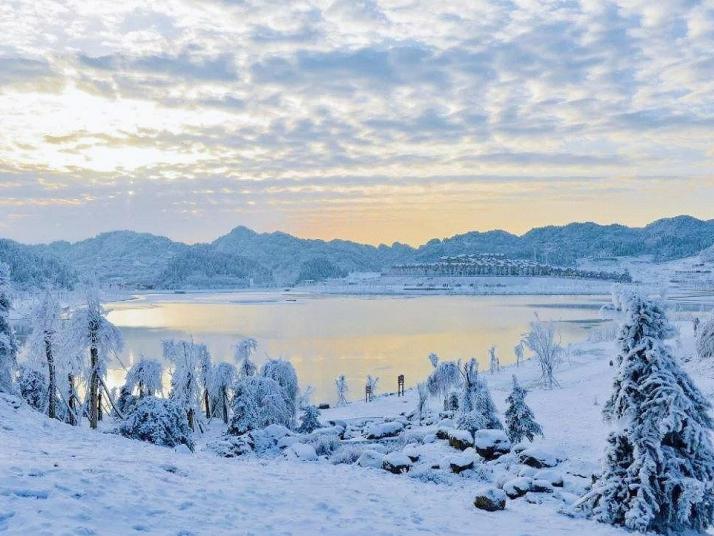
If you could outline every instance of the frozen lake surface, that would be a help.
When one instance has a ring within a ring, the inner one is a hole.
[[[435,352],[445,359],[477,357],[482,368],[487,368],[488,347],[495,345],[502,364],[514,361],[513,349],[537,312],[541,319],[557,321],[563,344],[583,339],[589,330],[603,322],[598,309],[610,300],[608,296],[328,296],[277,292],[249,292],[140,295],[136,300],[109,304],[109,319],[121,329],[125,339],[125,349],[121,359],[128,368],[142,353],[149,357],[161,358],[161,340],[174,337],[190,338],[207,344],[215,360],[232,361],[232,345],[242,337],[255,337],[259,344],[256,360],[260,365],[268,356],[288,358],[296,367],[301,385],[314,385],[313,402],[334,402],[334,379],[340,374],[347,375],[351,400],[363,396],[365,376],[371,374],[380,377],[378,392],[396,391],[397,375],[405,374],[407,388],[424,379],[429,372],[428,353]],[[109,373],[112,385],[123,383],[124,370],[118,365]]]

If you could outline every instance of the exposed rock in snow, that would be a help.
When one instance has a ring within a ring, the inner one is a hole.
[[[476,459],[476,451],[472,448],[467,448],[461,453],[453,455],[449,458],[449,467],[452,473],[458,474],[469,469],[473,469]]]
[[[525,477],[519,477],[509,481],[504,484],[503,489],[509,498],[513,499],[524,496],[528,492],[531,490],[533,482],[531,478]]]
[[[537,469],[554,467],[563,460],[559,458],[559,457],[538,447],[532,447],[525,450],[519,455],[520,462],[526,465]]]
[[[504,430],[486,429],[476,431],[474,439],[474,447],[480,456],[487,460],[493,460],[501,456],[510,452],[511,448],[511,443]]]
[[[447,435],[450,446],[460,450],[464,450],[475,445],[472,436],[467,430],[449,429]]]
[[[394,452],[384,456],[382,466],[385,470],[395,474],[400,474],[408,472],[412,465],[412,463],[408,456],[401,452]]]
[[[374,450],[365,450],[359,457],[357,461],[357,465],[363,467],[377,468],[381,469],[383,467],[383,463],[385,456],[383,453],[378,452]]]
[[[367,439],[376,440],[398,436],[404,429],[404,425],[400,422],[396,421],[387,422],[377,423],[370,425],[365,429],[364,434]]]
[[[506,505],[506,493],[500,489],[492,487],[484,487],[477,491],[474,501],[474,505],[476,508],[492,512],[502,510],[504,510]]]

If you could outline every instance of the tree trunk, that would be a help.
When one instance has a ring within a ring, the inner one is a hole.
[[[74,378],[72,374],[68,374],[69,391],[68,395],[69,417],[69,424],[73,426],[77,426],[75,403],[74,382]]]
[[[204,391],[204,398],[205,408],[206,418],[209,419],[211,418],[210,408],[210,404],[208,391],[206,388]]]
[[[223,416],[223,420],[225,424],[228,424],[228,414],[227,397],[226,388],[222,386],[222,404]]]
[[[102,421],[103,417],[102,400],[102,395],[101,391],[99,391],[97,397],[97,403],[98,401],[97,408],[97,417],[98,421]]]
[[[187,411],[188,424],[191,430],[194,431],[194,412],[193,408],[192,408]]]
[[[90,428],[95,429],[97,428],[98,416],[98,351],[94,341],[90,349],[90,365],[91,369],[90,384],[90,406],[89,410],[90,422]]]
[[[48,416],[51,418],[56,418],[56,381],[54,359],[51,342],[48,334],[45,334],[45,345],[49,384],[48,389]]]

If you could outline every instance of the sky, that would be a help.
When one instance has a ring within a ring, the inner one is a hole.
[[[636,225],[683,213],[714,219],[714,1],[514,1],[352,0],[299,1],[233,0],[91,1],[3,0],[0,11],[0,236],[27,242],[82,239],[104,231],[127,229],[151,232],[187,242],[210,241],[240,224],[262,231],[280,230],[305,237],[350,239],[368,243],[419,242],[467,231],[500,228],[519,234],[535,226],[582,221]]]

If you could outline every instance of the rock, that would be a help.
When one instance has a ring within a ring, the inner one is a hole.
[[[484,487],[477,492],[474,501],[474,505],[476,508],[491,512],[497,511],[505,509],[506,501],[506,493],[501,489],[490,487]]]
[[[474,442],[471,435],[468,431],[452,429],[448,431],[448,440],[450,446],[459,450],[465,450],[470,447],[474,447]]]
[[[443,427],[439,427],[436,432],[435,435],[437,439],[444,440],[448,440],[449,438],[450,433],[451,429],[449,428]]]
[[[184,444],[181,444],[174,447],[174,451],[179,454],[192,454],[191,450],[188,446]]]
[[[395,474],[400,474],[408,472],[410,470],[412,463],[408,456],[401,452],[393,452],[383,457],[382,468],[385,470]]]
[[[532,486],[531,491],[535,493],[548,493],[553,491],[553,487],[549,481],[543,479],[534,480]]]
[[[473,469],[475,462],[475,456],[476,454],[473,448],[467,448],[461,453],[453,455],[449,459],[449,467],[452,473],[458,474],[469,469]]]
[[[531,493],[530,492],[525,495],[525,499],[528,503],[533,504],[542,504],[542,499],[537,494]]]
[[[365,467],[377,468],[381,469],[383,465],[384,454],[373,450],[365,450],[359,457],[356,462],[358,466]]]
[[[302,461],[316,461],[318,457],[314,447],[310,445],[302,443],[294,443],[285,449],[284,453],[287,458]]]
[[[403,449],[403,453],[407,455],[409,457],[410,461],[414,463],[419,461],[420,457],[420,454],[415,446],[411,445],[409,445]]]
[[[480,456],[487,460],[493,460],[501,456],[510,452],[511,448],[511,443],[507,435],[503,430],[483,429],[476,432],[474,438],[474,447]]]
[[[398,436],[404,429],[404,425],[402,423],[395,421],[387,422],[376,423],[369,426],[364,430],[364,434],[367,439],[376,440]]]
[[[532,484],[532,480],[527,477],[520,477],[509,481],[504,484],[503,489],[508,497],[512,499],[518,498],[523,496],[531,490]]]
[[[323,410],[330,409],[330,404],[328,403],[321,403],[318,405],[318,409]]]
[[[553,454],[532,446],[531,448],[524,450],[519,456],[520,463],[538,469],[555,467],[562,460]]]
[[[438,439],[436,435],[432,433],[428,433],[423,436],[423,442],[424,444],[428,444],[433,443]]]
[[[299,438],[294,436],[285,436],[280,438],[277,443],[277,447],[281,450],[283,450],[291,445],[299,442]]]
[[[564,487],[564,482],[562,474],[560,472],[549,469],[543,469],[541,470],[535,471],[532,475],[534,479],[540,480],[544,480],[548,482],[554,487]]]

